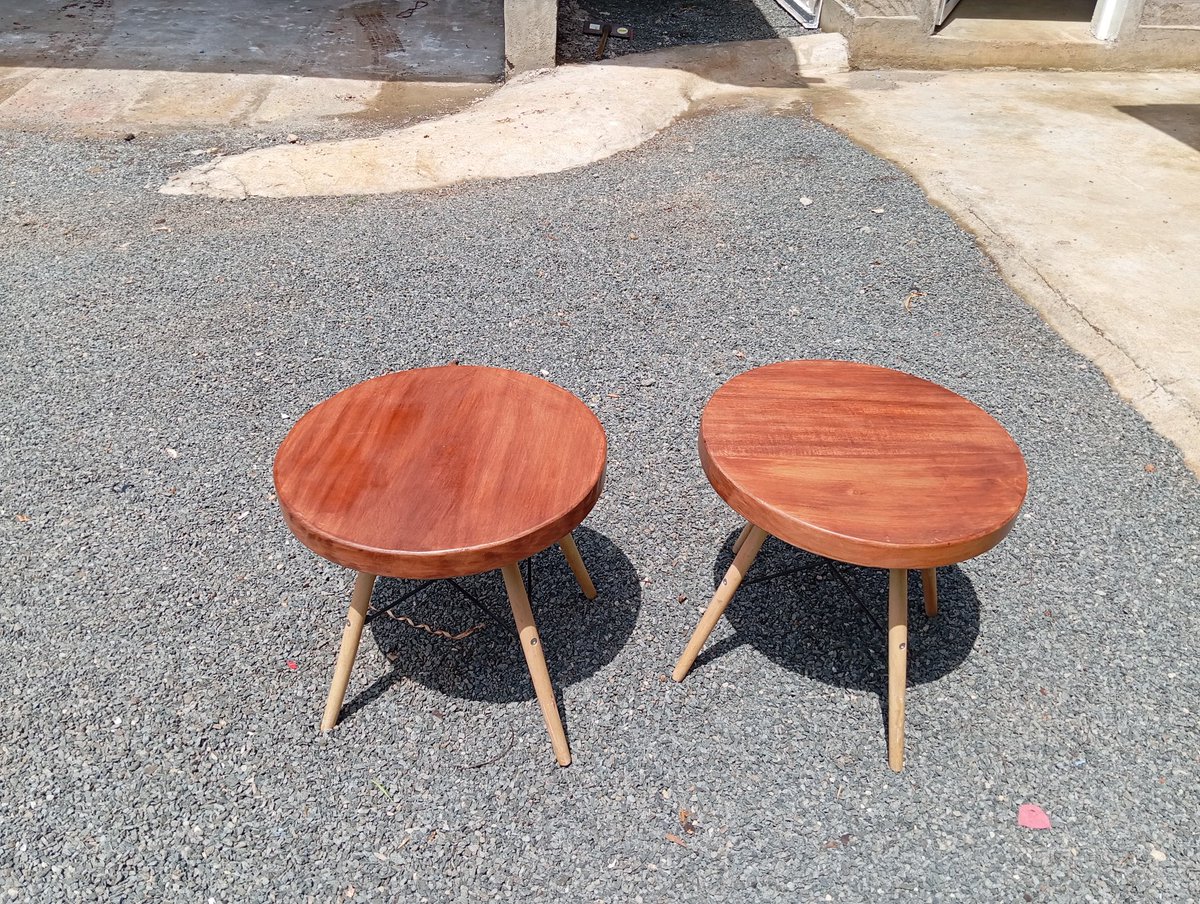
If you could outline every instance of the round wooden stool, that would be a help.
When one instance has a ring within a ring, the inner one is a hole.
[[[958,563],[990,549],[1007,535],[1022,505],[1027,487],[1027,471],[1021,452],[1004,428],[982,409],[943,387],[898,371],[856,363],[833,361],[792,361],[757,368],[731,379],[714,394],[702,414],[699,448],[703,469],[716,491],[747,523],[734,546],[735,557],[673,672],[676,682],[685,677],[769,534],[822,557],[859,565],[889,569],[888,743],[890,767],[900,772],[904,761],[904,704],[907,658],[907,569],[921,569],[927,616],[937,614],[936,567]]]
[[[585,596],[595,598],[595,590],[570,533],[592,509],[601,492],[606,458],[606,436],[596,416],[572,393],[536,377],[497,368],[453,365],[387,374],[346,389],[307,412],[286,436],[276,455],[273,477],[286,523],[302,543],[319,555],[358,572],[346,625],[321,728],[329,731],[337,722],[377,575],[417,579],[453,578],[500,568],[532,680],[559,765],[569,765],[570,754],[518,562],[558,542]]]

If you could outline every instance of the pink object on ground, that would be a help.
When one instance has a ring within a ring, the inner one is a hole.
[[[1052,828],[1048,815],[1039,806],[1032,804],[1022,804],[1018,811],[1018,825],[1027,829],[1040,830],[1047,830]]]

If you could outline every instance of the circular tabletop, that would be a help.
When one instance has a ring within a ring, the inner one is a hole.
[[[597,418],[579,399],[563,389],[534,376],[496,368],[452,365],[387,374],[348,388],[310,410],[295,425],[278,448],[274,471],[278,499],[289,527],[306,547],[339,564],[372,574],[408,578],[444,578],[477,573],[512,564],[559,541],[583,521],[602,491],[607,439]]]
[[[745,519],[790,544],[826,557],[863,566],[917,569],[957,563],[984,552],[1006,536],[1021,507],[1027,490],[1027,471],[1020,449],[1001,425],[978,406],[934,383],[892,369],[841,361],[793,361],[764,366],[732,378],[715,393],[704,410],[700,431],[700,454],[705,473],[721,497]]]

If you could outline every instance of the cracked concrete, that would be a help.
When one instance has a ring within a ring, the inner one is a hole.
[[[1048,72],[849,73],[809,93],[815,114],[876,153],[909,170],[929,196],[975,234],[1009,281],[1073,346],[1098,364],[1116,390],[1182,450],[1190,467],[1200,473],[1200,307],[1195,288],[1200,281],[1200,109],[1200,73],[1052,73]]]

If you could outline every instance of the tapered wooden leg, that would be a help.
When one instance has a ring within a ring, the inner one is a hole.
[[[736,539],[732,547],[732,551],[735,557],[740,550],[749,534],[752,527],[751,523],[747,522]]]
[[[930,618],[936,617],[938,613],[938,597],[936,579],[937,573],[936,568],[922,569],[922,584],[926,615]]]
[[[356,577],[351,603],[332,682],[321,724],[321,731],[329,731],[337,724],[342,704],[357,651],[371,598],[375,579],[375,575],[359,572]]]
[[[907,675],[908,594],[907,585],[907,571],[903,569],[891,569],[889,577],[888,680],[888,753],[890,769],[897,772],[903,771],[904,751],[905,695]]]
[[[677,682],[682,681],[690,669],[742,581],[745,574],[756,558],[767,536],[766,532],[756,526],[748,525],[749,529],[746,538],[714,594],[711,601],[674,668],[673,679]]]
[[[559,544],[583,594],[588,599],[595,599],[597,595],[596,590],[576,545],[570,533],[560,540]]]
[[[565,733],[558,713],[557,704],[543,654],[540,640],[518,563],[502,567],[502,572],[525,658],[549,735],[556,760],[560,766],[570,766],[571,758]]]

